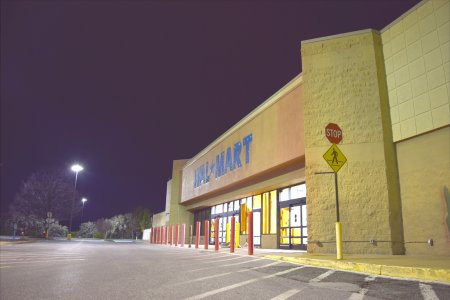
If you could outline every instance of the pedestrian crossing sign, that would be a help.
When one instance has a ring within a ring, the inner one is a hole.
[[[332,144],[332,146],[327,150],[323,156],[325,160],[333,170],[336,173],[340,170],[342,166],[346,163],[347,159],[343,153],[341,151],[336,144]]]

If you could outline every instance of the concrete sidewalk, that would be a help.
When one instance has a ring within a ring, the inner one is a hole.
[[[264,249],[254,248],[254,256],[300,264],[356,272],[409,279],[431,281],[450,284],[450,257],[446,256],[417,256],[395,255],[344,255],[344,260],[337,260],[335,254],[309,254],[304,251],[273,249]],[[241,255],[248,255],[248,248],[236,248],[235,253]],[[229,248],[220,248],[218,252],[225,253],[229,253]],[[214,245],[209,245],[208,251],[214,251]],[[204,250],[204,246],[199,244],[199,249]]]
[[[430,281],[436,281],[450,284],[450,257],[404,256],[406,255],[344,255],[344,260],[337,260],[335,255],[296,253],[286,253],[282,254],[278,253],[262,255],[267,258],[302,264],[364,273],[387,276]]]

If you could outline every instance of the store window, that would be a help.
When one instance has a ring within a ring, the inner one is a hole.
[[[290,188],[290,199],[295,199],[302,198],[306,197],[306,185],[304,184],[300,184],[302,185],[297,185]]]
[[[204,234],[204,224],[205,220],[209,220],[210,218],[210,209],[208,208],[204,209],[202,209],[195,212],[194,213],[194,223],[195,225],[198,220],[200,223],[200,235],[203,236]]]
[[[247,234],[247,213],[253,210],[253,197],[248,197],[246,198],[241,199],[240,214],[240,221],[241,219],[240,227],[240,233],[243,234]]]
[[[253,210],[261,209],[261,195],[255,195],[253,198]]]
[[[231,217],[234,216],[235,218],[235,222],[238,223],[239,221],[239,200],[224,203],[211,207],[210,224],[210,243],[214,243],[215,237],[215,221],[217,217],[219,221],[218,225],[218,239],[220,243],[230,242]]]
[[[290,200],[290,190],[289,188],[285,188],[280,191],[280,201],[285,201]]]
[[[263,206],[262,210],[263,212],[263,227],[262,234],[277,234],[277,191],[267,192],[262,194]]]

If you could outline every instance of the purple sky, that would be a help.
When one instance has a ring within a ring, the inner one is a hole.
[[[163,210],[165,205],[166,183],[171,177],[172,160],[192,157],[301,72],[300,41],[308,39],[369,28],[380,30],[416,4],[419,0],[237,1],[1,1],[1,211],[5,212],[23,180],[36,170],[50,166],[59,166],[68,170],[72,162],[80,162],[86,168],[79,176],[78,191],[90,200],[85,208],[84,221],[131,211],[136,206],[143,205],[155,212]]]

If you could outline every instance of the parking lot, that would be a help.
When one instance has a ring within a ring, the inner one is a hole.
[[[256,256],[250,256],[187,248],[181,248],[137,242],[119,243],[100,241],[43,241],[39,242],[1,246],[0,271],[1,299],[177,299],[205,299],[210,298],[231,299],[334,299],[450,299],[450,285],[436,283],[402,280],[358,273],[347,272],[271,260]]]

